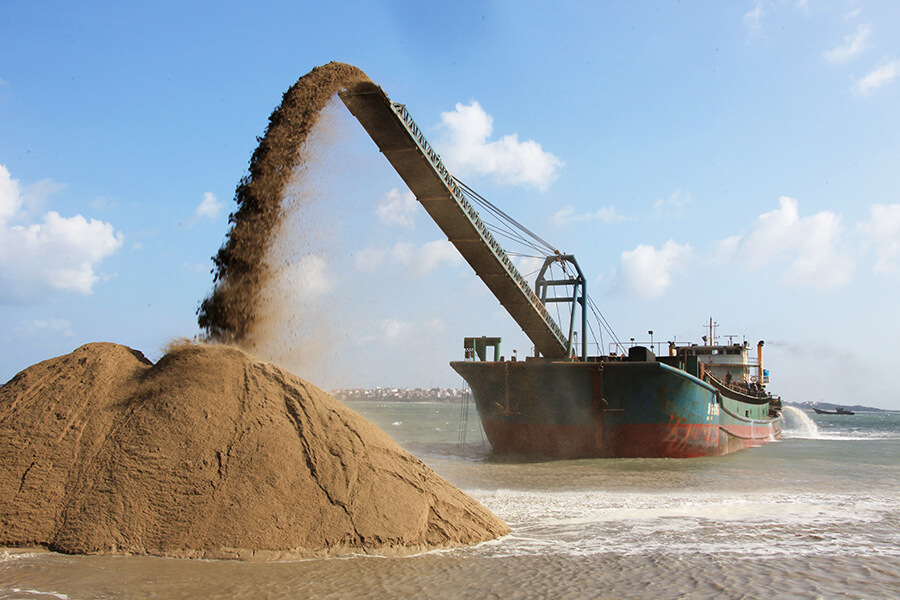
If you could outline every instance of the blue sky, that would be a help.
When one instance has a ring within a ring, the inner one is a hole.
[[[738,340],[765,340],[773,391],[792,401],[817,400],[900,409],[900,394],[892,380],[894,341],[899,339],[900,239],[900,10],[894,1],[584,2],[339,2],[179,3],[17,2],[0,0],[0,378],[91,341],[121,342],[157,359],[169,339],[197,334],[195,310],[212,285],[210,257],[224,240],[235,188],[281,94],[312,67],[335,60],[357,65],[408,109],[455,174],[555,246],[578,257],[592,296],[620,339],[698,341],[710,316]],[[441,235],[341,103],[328,107],[295,184],[295,212],[277,241],[281,279],[270,290],[267,355],[323,387],[462,385],[447,363],[461,357],[464,335],[501,335],[503,354],[530,352],[530,344]]]

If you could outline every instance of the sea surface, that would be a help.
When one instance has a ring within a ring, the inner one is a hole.
[[[42,552],[0,552],[0,599],[191,598],[511,598],[735,598],[750,599],[817,598],[900,598],[900,414],[858,413],[853,416],[822,416],[787,410],[784,440],[761,447],[710,459],[624,459],[516,463],[491,456],[473,409],[452,403],[349,403],[406,448],[505,520],[513,530],[509,536],[468,549],[431,552],[405,558],[353,557],[271,563],[184,560],[142,557],[81,557]]]

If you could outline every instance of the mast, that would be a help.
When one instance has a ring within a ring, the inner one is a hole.
[[[708,326],[709,332],[709,345],[712,346],[716,345],[715,336],[715,329],[718,325],[718,323],[714,323],[713,319],[714,318],[710,317]]]

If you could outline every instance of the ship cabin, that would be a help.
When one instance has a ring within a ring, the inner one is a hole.
[[[769,382],[768,372],[763,367],[762,352],[764,341],[759,341],[755,357],[747,341],[742,343],[677,346],[671,342],[669,348],[671,356],[681,358],[684,363],[690,363],[696,360],[699,365],[700,377],[707,374],[731,389],[748,392],[753,395],[764,392],[764,387]]]

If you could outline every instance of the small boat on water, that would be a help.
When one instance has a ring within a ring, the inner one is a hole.
[[[815,408],[813,408],[814,412],[818,414],[829,415],[852,415],[856,414],[852,411],[847,410],[842,407],[837,407],[834,411]]]

